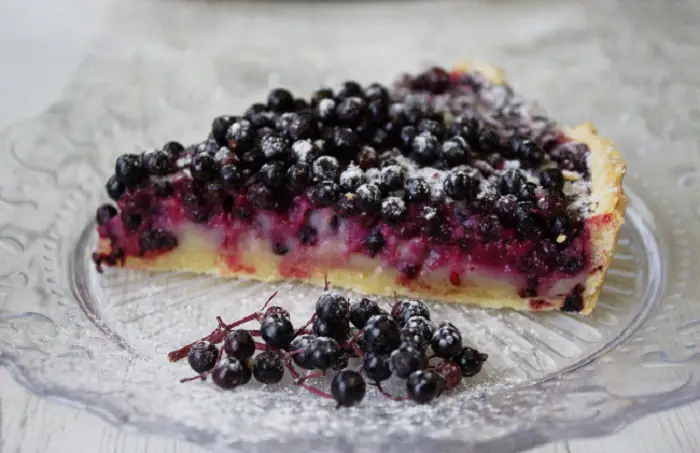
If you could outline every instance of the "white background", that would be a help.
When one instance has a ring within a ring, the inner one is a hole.
[[[55,0],[0,0],[0,129],[41,113],[59,93],[69,80],[72,72],[80,61],[105,9],[105,2],[85,0],[62,2]],[[105,452],[134,453],[143,452],[154,453],[177,452],[198,453],[204,450],[187,443],[131,432],[113,426],[85,411],[35,397],[14,381],[7,371],[0,368],[0,453],[20,452],[25,453]],[[534,449],[532,453],[564,453],[595,452],[632,453],[691,453],[700,452],[700,408],[699,404],[647,417],[606,438],[556,443]]]

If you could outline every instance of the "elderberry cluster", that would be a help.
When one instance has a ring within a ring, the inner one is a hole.
[[[219,327],[206,337],[169,354],[172,362],[186,357],[192,369],[200,374],[182,381],[211,378],[215,385],[224,389],[231,389],[246,384],[253,378],[263,384],[280,383],[287,370],[296,384],[317,395],[334,399],[339,406],[354,406],[363,400],[368,384],[376,387],[380,393],[393,400],[409,399],[421,404],[430,402],[447,390],[455,388],[464,377],[474,376],[480,371],[488,356],[464,344],[460,330],[448,322],[432,323],[430,310],[423,302],[412,300],[395,300],[389,311],[382,309],[373,299],[361,298],[350,301],[339,293],[326,290],[317,300],[314,314],[304,326],[294,329],[287,310],[277,306],[266,308],[274,294],[261,310],[231,324],[226,324],[218,317]],[[391,395],[381,385],[390,379],[405,380],[406,397]],[[312,385],[308,381],[332,374],[330,395]],[[259,329],[244,329],[236,327],[251,321],[259,322]]]

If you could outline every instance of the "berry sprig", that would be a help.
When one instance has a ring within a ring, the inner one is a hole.
[[[433,325],[428,307],[421,301],[395,299],[388,312],[379,307],[376,301],[366,298],[350,301],[340,294],[329,290],[326,281],[325,290],[316,301],[315,312],[303,326],[295,330],[287,310],[278,306],[268,306],[277,294],[270,296],[261,309],[229,324],[217,317],[218,326],[206,336],[167,355],[172,362],[186,358],[197,376],[181,379],[182,382],[211,378],[215,385],[225,389],[231,389],[248,383],[252,377],[264,384],[275,384],[282,380],[286,370],[297,385],[318,396],[335,400],[338,406],[353,406],[362,401],[366,392],[366,381],[387,398],[397,401],[412,400],[421,404],[430,402],[447,390],[455,389],[465,377],[475,376],[489,356],[463,344],[461,332],[452,324],[444,321]],[[393,376],[406,381],[406,397],[396,396],[387,391],[382,384]],[[333,372],[330,394],[311,383],[326,376]],[[259,323],[259,329],[244,329],[238,327],[251,322]],[[357,370],[349,370],[350,359],[356,359],[361,364]],[[300,374],[299,369],[308,371],[306,375]]]

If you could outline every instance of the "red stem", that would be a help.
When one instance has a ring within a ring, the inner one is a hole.
[[[314,313],[309,321],[304,325],[298,329],[297,330],[294,335],[295,337],[302,333],[305,333],[308,326],[312,324],[316,316],[316,314]]]
[[[410,399],[406,397],[399,397],[395,396],[384,390],[379,382],[375,382],[377,383],[372,384],[376,386],[380,393],[389,399],[395,401],[406,401]]]
[[[265,310],[270,301],[276,297],[278,293],[276,290],[267,300],[260,310],[261,312]]]

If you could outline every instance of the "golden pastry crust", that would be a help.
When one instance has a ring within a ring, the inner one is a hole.
[[[399,276],[395,270],[381,268],[375,261],[365,257],[353,257],[342,268],[334,267],[324,268],[309,261],[306,271],[293,277],[282,275],[280,268],[281,258],[270,252],[267,245],[257,240],[250,241],[249,248],[237,257],[237,261],[246,265],[232,268],[213,241],[188,230],[175,250],[155,257],[143,258],[128,256],[121,265],[128,268],[164,271],[182,270],[228,277],[252,278],[263,281],[296,280],[321,286],[326,278],[338,286],[348,288],[364,293],[390,296],[397,293],[403,296],[477,305],[484,307],[543,311],[561,309],[565,298],[532,297],[522,298],[516,285],[482,276],[474,276],[462,286],[456,287],[450,283],[449,276],[431,276],[430,280],[419,280],[406,285],[397,283]],[[588,162],[591,180],[591,212],[587,222],[591,251],[589,272],[584,282],[582,314],[589,314],[597,302],[607,270],[611,262],[624,216],[627,200],[621,185],[627,165],[609,140],[598,136],[592,124],[586,123],[574,128],[562,128],[562,132],[573,140],[586,144],[591,149]],[[506,80],[503,71],[493,66],[477,63],[464,63],[455,67],[456,71],[476,71],[485,76],[491,83],[504,84]],[[98,244],[98,252],[107,255],[112,251],[109,240],[103,239]]]

